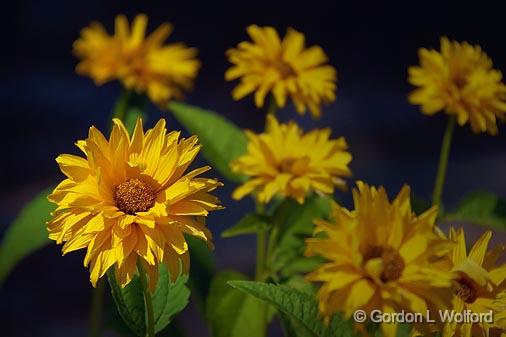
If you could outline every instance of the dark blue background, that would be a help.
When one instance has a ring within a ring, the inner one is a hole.
[[[37,192],[62,178],[53,159],[60,153],[76,153],[73,142],[86,136],[88,127],[93,124],[103,130],[107,129],[112,106],[121,89],[116,82],[97,88],[91,80],[73,73],[76,61],[71,52],[72,42],[78,37],[80,29],[94,20],[102,22],[111,32],[115,15],[125,13],[130,19],[138,12],[148,13],[150,31],[163,22],[170,20],[176,27],[169,41],[181,41],[198,48],[203,65],[193,92],[188,95],[187,102],[220,112],[243,128],[262,129],[265,114],[255,109],[251,97],[235,103],[229,95],[234,84],[224,82],[223,75],[228,66],[223,52],[246,38],[245,27],[249,24],[272,25],[284,32],[289,25],[305,33],[309,45],[322,45],[339,74],[337,101],[324,109],[324,117],[316,122],[308,116],[298,117],[291,108],[279,113],[283,121],[294,118],[307,128],[331,126],[335,136],[346,136],[354,158],[351,165],[355,179],[386,185],[392,197],[404,183],[409,183],[418,194],[428,197],[431,192],[445,120],[444,114],[431,118],[422,115],[416,107],[408,104],[406,97],[411,89],[406,80],[407,66],[418,63],[417,52],[418,47],[438,47],[440,35],[480,44],[493,59],[496,68],[506,71],[506,52],[501,10],[483,0],[468,7],[463,1],[454,4],[428,1],[393,4],[358,2],[351,6],[348,2],[265,2],[257,1],[224,3],[183,1],[54,1],[10,2],[2,5],[0,106],[2,119],[0,181],[0,235],[25,203]],[[82,267],[83,254],[75,253],[61,258],[59,248],[52,244],[22,262],[0,290],[0,332],[5,337],[29,336],[34,337],[85,336],[90,288],[87,270]],[[503,196],[506,192],[506,140],[503,127],[499,136],[473,135],[467,126],[456,130],[444,198],[446,204],[452,208],[464,194],[476,189],[485,189]],[[248,199],[237,204],[229,198],[233,185],[228,183],[219,193],[227,209],[210,216],[209,224],[217,239],[215,254],[218,267],[222,269],[234,267],[248,273],[253,273],[254,239],[219,239],[219,233],[231,225],[253,206]],[[191,308],[180,319],[189,335],[202,336],[204,330],[201,320]],[[182,128],[170,115],[151,107],[150,122],[164,116],[173,130]],[[350,206],[349,195],[340,194],[341,198]],[[504,240],[504,234],[494,241]]]

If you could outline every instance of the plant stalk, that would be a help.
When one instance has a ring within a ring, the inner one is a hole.
[[[265,230],[261,229],[257,232],[256,263],[256,268],[255,279],[258,281],[262,281],[264,276],[265,267],[266,245],[266,234]],[[258,202],[256,204],[256,210],[258,214],[264,214],[265,204]]]
[[[89,321],[89,337],[99,337],[101,330],[101,319],[103,311],[103,307],[105,287],[105,282],[103,278],[98,280],[96,287],[92,291],[91,305]]]
[[[263,282],[265,278],[266,256],[266,248],[267,235],[266,230],[260,229],[257,234],[257,247],[256,270],[255,281]],[[266,336],[267,324],[268,307],[267,303],[263,302],[262,305],[261,317],[262,321],[262,327],[260,337]],[[256,202],[256,210],[258,214],[265,214],[265,205],[260,202]]]
[[[125,122],[125,118],[132,99],[134,93],[130,90],[124,89],[120,96],[118,98],[113,109],[113,118],[117,118]]]
[[[148,282],[146,273],[140,261],[137,262],[137,267],[139,274],[141,283],[143,290],[144,298],[146,313],[146,337],[155,337],[154,326],[154,320],[153,305],[152,300],[151,293],[148,287]]]
[[[447,126],[445,130],[441,147],[440,155],[437,173],[433,191],[432,204],[438,207],[438,211],[441,215],[442,197],[448,163],[453,133],[455,126],[455,117],[450,116],[448,120]]]
[[[278,108],[276,102],[274,98],[275,97],[271,95],[269,99],[269,100],[267,108],[267,115],[271,115],[275,117],[276,113]]]

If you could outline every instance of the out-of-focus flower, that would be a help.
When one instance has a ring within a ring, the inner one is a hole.
[[[304,134],[296,123],[280,124],[271,114],[267,118],[266,132],[259,134],[246,130],[246,134],[249,140],[247,153],[230,164],[234,172],[246,175],[251,178],[233,192],[233,199],[240,199],[251,193],[255,194],[259,202],[266,203],[277,194],[286,197],[290,197],[302,204],[308,191],[315,191],[326,194],[332,194],[335,186],[345,189],[346,183],[342,178],[352,174],[348,166],[352,158],[351,154],[347,151],[347,144],[344,138],[330,139],[331,129],[317,129]]]
[[[97,85],[116,79],[121,80],[125,87],[147,95],[151,100],[162,107],[170,100],[174,98],[178,99],[182,98],[184,90],[190,90],[201,64],[196,58],[197,50],[193,48],[188,48],[182,43],[164,45],[165,41],[171,33],[173,29],[172,25],[165,23],[160,26],[150,35],[146,36],[147,15],[139,14],[134,19],[130,28],[126,16],[120,15],[116,17],[114,35],[110,35],[100,23],[95,22],[82,30],[80,38],[73,45],[74,53],[81,61],[76,67],[76,71],[80,74],[91,77]]]
[[[423,48],[419,50],[420,66],[409,67],[409,82],[418,88],[409,95],[410,103],[420,105],[423,113],[427,115],[432,115],[444,110],[449,116],[455,116],[459,125],[463,125],[469,122],[473,132],[477,133],[484,132],[494,135],[498,133],[497,120],[504,121],[506,110],[506,87],[502,82],[502,75],[500,71],[494,69],[491,59],[483,52],[479,46],[473,46],[466,42],[460,43],[444,37],[441,40],[441,51],[431,50]]]
[[[494,302],[494,304],[498,310],[495,314],[494,318],[495,322],[494,323],[495,327],[492,329],[498,329],[496,330],[502,331],[502,337],[506,334],[506,290],[504,291],[503,291],[499,294]],[[493,337],[495,332],[498,336],[497,331],[492,331],[491,336],[492,334]]]
[[[357,182],[357,189],[353,189],[354,210],[349,210],[334,203],[331,221],[317,220],[313,238],[306,239],[306,256],[321,255],[328,261],[306,277],[311,281],[323,283],[317,294],[321,314],[328,320],[335,312],[343,312],[348,319],[357,309],[366,311],[368,318],[372,310],[379,310],[384,313],[409,312],[418,312],[423,313],[432,308],[444,308],[450,304],[451,296],[450,288],[452,276],[450,272],[440,268],[437,261],[452,248],[452,244],[433,233],[438,208],[434,207],[419,216],[412,212],[410,202],[410,188],[405,186],[391,203],[383,187],[377,189],[361,182]],[[397,323],[382,323],[381,327],[384,337],[396,337]]]
[[[297,111],[302,114],[308,109],[315,118],[321,115],[321,104],[333,102],[335,98],[337,76],[334,68],[327,64],[328,58],[320,46],[305,48],[305,35],[289,27],[285,37],[281,40],[276,30],[272,27],[260,27],[256,25],[251,25],[246,29],[252,41],[244,41],[238,44],[237,48],[228,50],[226,54],[233,66],[227,70],[225,77],[228,82],[240,78],[240,83],[235,88],[231,94],[236,101],[254,92],[256,107],[263,107],[266,95],[271,93],[278,107],[285,107],[287,96],[291,98]]]
[[[465,237],[463,229],[456,230],[450,228],[450,240],[457,242],[450,256],[456,278],[453,283],[454,298],[452,302],[452,310],[457,313],[466,311],[476,313],[488,313],[492,311],[494,316],[500,313],[505,307],[505,301],[501,306],[499,294],[506,289],[506,264],[497,265],[497,261],[505,250],[506,245],[500,245],[487,252],[488,245],[492,235],[490,231],[485,232],[476,242],[467,254]],[[447,322],[444,327],[443,337],[460,336],[465,337],[490,335],[490,329],[501,329],[499,317],[494,317],[494,323],[480,322],[473,323],[469,322]],[[502,326],[506,328],[503,321]]]
[[[61,171],[68,177],[58,185],[48,199],[58,205],[48,226],[49,238],[59,243],[65,243],[62,249],[64,254],[77,250],[87,249],[84,265],[90,267],[90,280],[94,286],[109,268],[115,266],[116,279],[121,286],[128,284],[136,271],[136,265],[140,262],[149,276],[150,288],[154,289],[157,282],[159,263],[166,264],[174,280],[180,273],[180,260],[186,273],[189,267],[189,250],[183,233],[195,236],[211,244],[211,234],[203,221],[210,211],[221,208],[218,199],[209,193],[222,184],[214,179],[196,177],[210,169],[207,165],[186,173],[187,168],[193,161],[200,149],[195,136],[180,139],[180,132],[167,132],[164,119],[160,120],[155,127],[144,133],[141,120],[138,120],[131,138],[120,120],[115,119],[113,128],[108,141],[96,127],[90,127],[88,138],[77,142],[77,147],[84,153],[84,157],[67,154],[60,155],[57,159]]]

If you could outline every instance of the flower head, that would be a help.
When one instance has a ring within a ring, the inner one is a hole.
[[[479,47],[471,45],[466,42],[460,43],[444,37],[441,40],[441,51],[431,50],[423,48],[419,50],[420,66],[409,67],[409,82],[418,88],[411,93],[409,97],[410,103],[420,105],[423,113],[427,115],[432,115],[443,110],[449,115],[456,117],[457,121],[461,126],[469,122],[473,132],[477,133],[484,132],[494,135],[498,133],[497,124],[497,119],[504,121],[506,110],[506,87],[502,82],[502,75],[500,71],[493,69],[492,61]]]
[[[334,68],[327,64],[328,58],[320,46],[305,48],[305,35],[289,27],[285,37],[281,40],[276,30],[272,27],[260,27],[256,25],[251,25],[246,29],[253,42],[245,41],[238,44],[237,48],[227,50],[228,59],[233,65],[225,74],[226,81],[230,81],[240,78],[240,83],[232,92],[233,99],[238,100],[254,92],[256,107],[263,107],[266,95],[271,93],[278,107],[285,107],[287,96],[291,97],[297,111],[302,114],[308,108],[313,116],[317,117],[321,115],[321,104],[335,101],[336,82],[336,72]]]
[[[496,265],[497,261],[506,249],[506,245],[499,245],[495,249],[487,251],[488,245],[492,235],[490,231],[485,232],[476,242],[469,252],[467,253],[464,231],[450,228],[450,239],[456,242],[455,247],[449,255],[453,265],[453,271],[456,275],[452,288],[455,295],[452,302],[452,309],[456,312],[470,311],[474,313],[487,313],[491,311],[496,315],[503,311],[506,303],[499,294],[506,289],[506,264]],[[502,328],[495,324],[491,325],[485,322],[464,322],[459,324],[455,322],[447,322],[444,327],[443,337],[460,336],[465,337],[478,336],[488,336],[492,329],[506,329],[505,323],[500,321],[499,316],[495,318],[494,323],[502,324]]]
[[[273,196],[277,194],[295,199],[300,203],[304,201],[306,194],[312,190],[327,194],[333,193],[334,187],[345,188],[346,184],[342,178],[352,174],[348,166],[352,158],[351,154],[347,151],[347,143],[343,137],[329,140],[331,129],[317,129],[304,134],[295,122],[280,124],[271,114],[267,118],[267,131],[259,135],[247,130],[246,134],[249,139],[248,150],[246,154],[231,163],[232,171],[249,176],[251,179],[236,189],[233,194],[233,199],[240,199],[246,195],[252,193],[256,194],[258,201],[265,203],[269,202]]]
[[[116,79],[121,81],[126,88],[135,90],[140,93],[146,93],[152,101],[161,106],[174,98],[180,99],[183,95],[183,90],[190,90],[201,63],[196,58],[196,49],[187,47],[182,43],[166,45],[163,44],[173,30],[172,25],[164,23],[148,36],[145,36],[147,24],[147,16],[140,14],[135,17],[130,28],[126,17],[122,15],[116,16],[115,29],[115,34],[110,36],[100,23],[95,22],[81,31],[81,36],[74,44],[74,53],[81,61],[77,66],[76,71],[80,74],[92,77],[97,85]]]
[[[67,178],[57,186],[48,198],[58,206],[48,224],[49,238],[59,243],[65,243],[62,249],[64,254],[81,249],[87,249],[83,264],[90,267],[90,280],[94,286],[109,268],[115,266],[116,277],[120,285],[124,286],[130,282],[136,270],[136,266],[139,262],[148,273],[152,290],[156,284],[159,264],[166,264],[173,279],[180,275],[180,260],[186,273],[189,266],[189,256],[188,245],[183,234],[193,235],[211,244],[212,237],[204,222],[209,211],[220,209],[218,199],[209,193],[222,184],[214,179],[197,177],[211,168],[206,166],[186,172],[200,148],[195,136],[185,139],[180,137],[180,132],[166,132],[165,120],[161,119],[154,128],[144,133],[142,121],[138,120],[131,138],[120,120],[115,119],[113,128],[108,140],[95,126],[90,128],[88,138],[77,142],[77,147],[84,153],[84,157],[67,154],[60,155],[56,160]]]
[[[431,307],[444,307],[449,304],[451,294],[449,290],[452,275],[436,266],[436,261],[450,249],[451,245],[434,234],[433,229],[438,210],[435,206],[419,216],[412,212],[410,202],[410,189],[406,185],[391,203],[383,187],[377,189],[357,181],[358,188],[353,190],[353,196],[355,207],[352,211],[334,204],[331,222],[317,219],[314,237],[306,240],[308,256],[321,255],[328,261],[309,275],[308,280],[323,283],[317,294],[321,314],[327,319],[340,310],[348,317],[356,310],[361,309],[369,315],[372,310],[379,310],[384,313],[401,312],[400,311],[425,313]],[[385,337],[396,336],[397,324],[383,323],[381,327]]]

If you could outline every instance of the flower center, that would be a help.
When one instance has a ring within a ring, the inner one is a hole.
[[[455,76],[454,76],[453,80],[455,84],[458,89],[462,89],[467,85],[468,81],[465,75],[460,74]]]
[[[133,215],[137,212],[145,212],[154,206],[156,196],[153,190],[146,184],[138,179],[130,179],[116,186],[114,190],[114,199],[118,208],[122,211],[127,214]]]
[[[476,300],[477,296],[477,293],[474,287],[470,281],[464,278],[460,278],[459,280],[454,283],[454,293],[459,297],[466,303],[472,303]]]
[[[291,173],[289,172],[291,172],[296,161],[296,159],[292,158],[284,158],[286,159],[282,159],[278,167],[281,172]]]
[[[364,256],[364,262],[374,258],[382,258],[383,262],[383,271],[381,275],[381,280],[384,282],[394,281],[400,278],[405,267],[405,263],[403,259],[395,249],[389,247],[373,246],[367,252]]]
[[[281,60],[277,60],[272,63],[272,64],[274,68],[276,68],[281,75],[282,80],[283,79],[287,79],[288,78],[296,75],[295,71],[290,64],[287,63]]]

